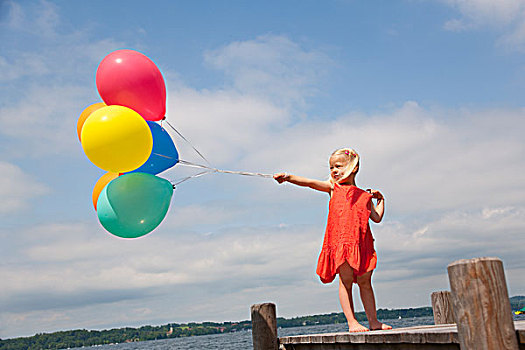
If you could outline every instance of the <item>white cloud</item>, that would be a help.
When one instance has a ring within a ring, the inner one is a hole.
[[[220,201],[219,202],[202,204],[184,205],[173,210],[167,218],[165,222],[170,223],[178,229],[190,229],[197,224],[200,225],[207,225],[219,227],[234,220],[241,212],[231,207],[225,207],[224,202]],[[194,219],[198,217],[198,222]]]
[[[393,268],[400,268],[400,260],[404,261],[401,266],[417,265],[423,270],[428,268],[436,273],[446,264],[461,258],[470,258],[480,256],[498,256],[509,261],[520,262],[515,267],[523,268],[523,263],[519,258],[520,254],[519,249],[524,239],[520,233],[524,229],[522,221],[525,215],[524,207],[490,208],[486,207],[474,210],[461,210],[447,212],[434,220],[421,223],[416,220],[412,222],[379,226],[376,231],[378,249],[385,251],[386,258]],[[437,265],[433,262],[425,267],[421,261],[429,260],[440,261]],[[422,271],[414,269],[414,274],[418,274]],[[427,275],[432,272],[426,270]]]
[[[0,134],[7,136],[2,142],[7,150],[7,157],[30,157],[54,154],[67,154],[77,150],[75,127],[79,115],[85,107],[100,100],[96,95],[96,87],[92,80],[98,63],[104,55],[123,44],[111,39],[89,40],[89,32],[81,28],[70,31],[61,27],[59,9],[55,4],[45,1],[41,1],[30,6],[22,6],[14,2],[8,2],[8,13],[2,36],[25,37],[1,52],[0,61],[0,81],[6,82],[1,99],[0,118]],[[26,42],[36,42],[35,46],[28,46]],[[92,95],[93,100],[85,99]]]
[[[16,165],[6,162],[0,161],[0,172],[2,175],[2,180],[0,183],[0,196],[2,199],[0,202],[0,215],[3,215],[17,212],[27,208],[29,204],[34,198],[49,193],[49,188],[30,175],[26,173]]]
[[[34,157],[53,154],[67,154],[78,150],[79,145],[76,130],[76,122],[85,104],[83,100],[86,94],[86,89],[81,86],[45,86],[33,87],[24,92],[25,99],[17,104],[0,108],[0,123],[2,127],[1,134],[10,137],[5,139],[10,143],[9,156],[26,157]],[[12,147],[18,143],[19,147]]]
[[[219,164],[233,161],[237,170],[273,172],[285,171],[323,179],[328,175],[327,160],[331,151],[342,146],[355,147],[362,156],[362,165],[358,180],[363,187],[375,187],[383,189],[395,213],[409,213],[484,205],[501,206],[507,204],[516,205],[521,203],[525,192],[519,174],[525,173],[525,149],[521,137],[525,129],[523,110],[489,110],[485,111],[453,110],[425,110],[413,102],[407,102],[404,106],[382,115],[347,114],[331,120],[297,122],[292,125],[276,123],[275,107],[270,104],[257,106],[248,123],[243,122],[244,115],[237,108],[240,101],[250,102],[245,98],[222,100],[221,110],[233,112],[224,114],[224,119],[215,119],[215,95],[207,94],[212,99],[205,103],[203,94],[197,99],[188,98],[186,93],[180,97],[180,106],[181,131],[191,130],[190,138],[212,161]],[[199,124],[182,120],[184,115],[198,115]],[[249,110],[249,103],[242,109]]]
[[[491,26],[505,26],[510,24],[520,17],[525,7],[525,1],[521,0],[500,0],[496,1],[488,0],[444,0],[444,2],[457,9],[463,16],[461,20],[457,20],[462,24],[463,27],[488,25]]]
[[[59,23],[58,7],[49,1],[41,0],[32,6],[23,8],[21,5],[13,1],[6,1],[9,11],[7,15],[7,23],[10,28],[41,37],[54,37]],[[31,25],[26,24],[31,23]]]
[[[28,76],[43,75],[50,72],[43,59],[40,55],[29,53],[23,53],[12,62],[10,62],[4,57],[0,57],[0,81],[7,82]]]
[[[226,76],[232,81],[233,87],[239,91],[257,96],[262,95],[286,106],[295,105],[304,106],[307,97],[318,91],[315,86],[319,84],[321,76],[329,71],[333,64],[329,57],[319,51],[307,50],[285,36],[264,35],[252,40],[230,43],[224,47],[207,53],[205,59],[208,64],[225,72]]]
[[[525,47],[525,1],[521,0],[500,0],[496,1],[488,0],[440,0],[457,10],[462,15],[458,18],[451,19],[444,24],[445,29],[453,31],[458,31],[489,28],[497,31],[500,35],[497,44],[510,50],[523,50]]]
[[[33,227],[17,232],[16,236],[9,238],[13,245],[21,248],[16,252],[7,252],[0,273],[6,283],[0,292],[0,302],[4,311],[10,315],[2,321],[4,326],[12,327],[35,326],[44,319],[60,313],[65,316],[43,326],[70,327],[66,321],[91,306],[105,304],[104,308],[117,313],[136,299],[157,299],[147,306],[154,309],[155,317],[164,321],[173,320],[174,315],[182,319],[209,318],[209,309],[194,310],[195,298],[204,298],[202,302],[210,306],[231,299],[232,294],[254,299],[263,298],[262,290],[254,287],[272,288],[302,280],[305,274],[314,268],[313,258],[317,252],[319,233],[315,230],[299,228],[280,229],[276,228],[262,229],[240,227],[212,236],[205,236],[198,232],[187,232],[167,221],[160,230],[144,239],[125,241],[105,234],[102,229],[76,223],[53,224]],[[144,315],[138,314],[122,321],[140,323]],[[206,297],[199,290],[214,289],[213,296]],[[99,317],[90,328],[109,321]],[[227,315],[224,305],[212,307]],[[172,308],[165,305],[171,305],[173,300],[180,301]]]
[[[172,92],[169,99],[170,111],[168,118],[171,124],[191,141],[205,156],[210,158],[218,164],[237,159],[240,155],[255,149],[274,127],[286,122],[290,117],[288,113],[270,102],[252,95],[245,95],[230,91],[197,91],[187,88],[183,88]],[[180,159],[185,159],[183,154]],[[181,147],[185,146],[182,142]]]

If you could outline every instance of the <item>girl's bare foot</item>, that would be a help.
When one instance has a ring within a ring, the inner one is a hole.
[[[376,322],[370,322],[370,329],[373,330],[388,330],[392,329],[392,326],[382,323],[378,321]]]
[[[365,332],[370,330],[356,321],[355,323],[349,324],[349,332]]]

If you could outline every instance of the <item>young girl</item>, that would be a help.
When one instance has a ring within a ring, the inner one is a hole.
[[[381,222],[384,212],[384,197],[378,190],[365,191],[356,187],[355,178],[359,168],[359,155],[353,150],[349,148],[342,148],[334,152],[329,159],[330,171],[330,179],[326,181],[316,180],[283,173],[274,174],[274,179],[279,183],[288,182],[301,186],[328,193],[330,197],[328,218],[324,240],[316,271],[323,283],[331,283],[339,273],[339,298],[350,332],[369,331],[355,319],[352,295],[353,282],[358,284],[361,298],[369,324],[371,330],[383,330],[393,328],[378,321],[376,311],[375,299],[371,281],[372,272],[376,266],[377,259],[373,243],[373,239],[369,224],[369,219],[377,223]],[[376,198],[377,204],[373,203],[372,198]]]

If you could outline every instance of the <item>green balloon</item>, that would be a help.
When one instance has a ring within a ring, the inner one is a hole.
[[[97,202],[97,214],[100,222],[105,229],[112,234],[124,238],[136,238],[147,234],[157,227],[163,220],[168,210],[173,192],[173,186],[169,181],[148,173],[129,173],[118,177],[110,182],[102,191]]]

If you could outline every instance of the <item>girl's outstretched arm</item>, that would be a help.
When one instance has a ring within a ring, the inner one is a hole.
[[[300,176],[283,173],[278,173],[274,175],[274,178],[278,183],[289,182],[299,186],[308,187],[320,191],[324,192],[331,193],[332,189],[332,184],[328,181],[324,181],[306,178]]]
[[[369,192],[374,196],[371,198],[375,198],[377,199],[377,203],[375,206],[373,202],[371,204],[371,209],[370,218],[373,222],[377,223],[381,222],[384,214],[384,198],[380,191],[374,190],[369,190]]]

